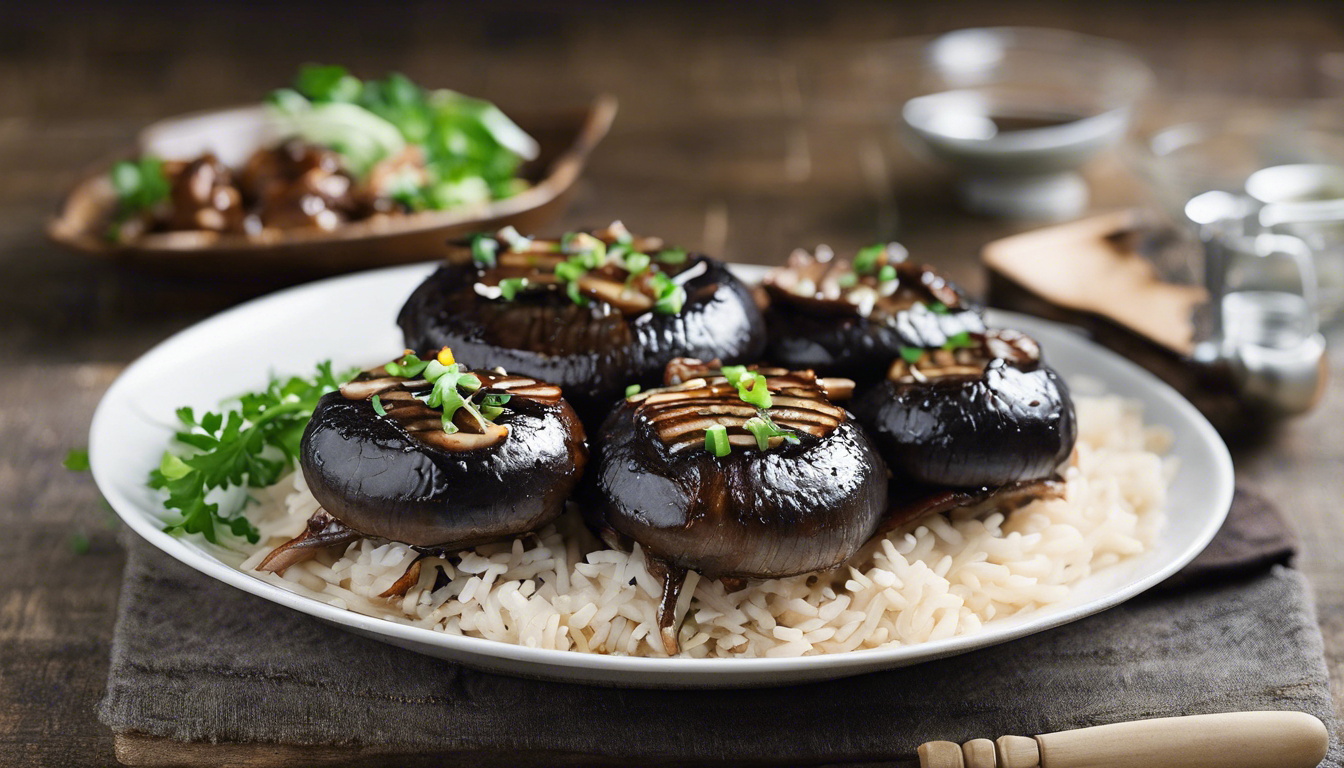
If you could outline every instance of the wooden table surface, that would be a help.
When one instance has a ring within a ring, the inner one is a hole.
[[[910,158],[892,137],[890,90],[867,47],[880,39],[975,25],[1032,24],[1065,27],[1126,39],[1149,57],[1167,94],[1282,99],[1344,96],[1344,6],[1205,2],[1119,8],[1117,3],[1030,5],[997,2],[899,6],[882,3],[777,7],[754,3],[729,13],[692,5],[559,8],[567,4],[499,3],[455,9],[441,3],[396,13],[330,3],[251,13],[241,4],[47,5],[0,9],[0,355],[6,374],[0,388],[0,740],[0,765],[115,765],[111,739],[92,712],[103,688],[123,558],[112,519],[88,476],[66,472],[59,464],[68,449],[85,445],[89,418],[100,396],[124,365],[176,330],[276,285],[261,280],[187,281],[97,263],[47,244],[41,226],[83,166],[127,143],[139,126],[158,116],[252,100],[284,81],[304,61],[340,62],[373,76],[395,67],[420,81],[494,98],[507,108],[581,102],[596,91],[617,93],[622,103],[615,130],[595,157],[576,204],[562,225],[602,223],[619,216],[633,227],[737,261],[777,262],[793,247],[826,242],[844,250],[886,235],[901,238],[919,258],[942,265],[974,292],[985,286],[975,258],[981,244],[1024,227],[957,213],[945,175]],[[1344,690],[1344,334],[1333,333],[1332,388],[1316,414],[1281,428],[1261,444],[1234,449],[1239,478],[1276,498],[1303,536],[1300,565],[1314,585],[1337,702]],[[1141,202],[1142,190],[1113,156],[1089,168],[1098,211]]]

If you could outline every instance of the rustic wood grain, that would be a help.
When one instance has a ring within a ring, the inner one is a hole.
[[[126,143],[142,123],[169,114],[256,99],[307,60],[342,62],[366,74],[397,68],[417,79],[495,98],[505,107],[582,102],[596,92],[616,92],[623,104],[615,130],[596,156],[567,226],[623,218],[630,226],[745,262],[777,262],[793,247],[824,242],[846,249],[880,236],[897,235],[921,258],[944,265],[975,292],[985,287],[974,260],[981,244],[1023,228],[956,213],[944,174],[909,157],[892,135],[891,83],[865,62],[864,45],[886,38],[972,25],[1031,24],[1059,26],[1126,39],[1148,56],[1168,92],[1282,98],[1341,95],[1344,7],[1336,3],[1119,3],[752,4],[724,10],[693,4],[434,3],[402,9],[316,2],[254,9],[244,4],[6,4],[0,11],[0,357],[7,371],[0,389],[0,703],[0,765],[114,765],[113,741],[91,710],[102,689],[122,558],[91,480],[59,468],[67,448],[83,445],[95,401],[122,366],[172,332],[225,307],[279,286],[262,279],[203,283],[123,270],[53,248],[41,236],[42,223],[83,167]],[[1259,445],[1235,446],[1238,472],[1280,502],[1303,536],[1300,565],[1315,587],[1337,702],[1344,691],[1344,472],[1344,335],[1335,333],[1331,365],[1336,378],[1316,415],[1282,427]],[[1113,156],[1090,167],[1096,211],[1135,203],[1141,192]],[[70,548],[74,531],[91,540],[86,555]]]

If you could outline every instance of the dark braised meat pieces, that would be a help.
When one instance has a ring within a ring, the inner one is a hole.
[[[1042,364],[1038,344],[1017,331],[997,330],[971,335],[967,345],[953,349],[918,350],[915,360],[899,359],[891,365],[889,377],[857,398],[853,409],[878,445],[892,472],[917,483],[964,488],[993,486],[1049,478],[1072,451],[1077,435],[1073,405],[1066,386],[1056,372]]]

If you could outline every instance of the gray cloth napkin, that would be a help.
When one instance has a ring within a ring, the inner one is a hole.
[[[1033,734],[1140,718],[1253,709],[1297,709],[1334,724],[1322,642],[1305,582],[1297,572],[1279,565],[1291,555],[1292,539],[1277,512],[1256,497],[1238,492],[1229,521],[1214,545],[1182,574],[1148,594],[1091,618],[1004,645],[909,668],[808,685],[736,691],[668,691],[622,689],[533,681],[477,671],[354,636],[204,577],[135,540],[130,551],[101,720],[117,733],[185,741],[308,745],[330,757],[332,745],[346,748],[350,765],[537,764],[541,765],[652,762],[672,764],[791,764],[881,763],[911,753],[922,741]],[[304,765],[302,749],[286,751],[285,765]],[[1335,743],[1325,765],[1341,766],[1341,747]]]

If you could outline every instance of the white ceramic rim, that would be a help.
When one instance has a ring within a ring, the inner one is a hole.
[[[1207,420],[1177,392],[1140,367],[1096,346],[1093,351],[1144,383],[1150,397],[1174,409],[1212,452],[1211,476],[1204,478],[1210,493],[1208,515],[1196,538],[1162,567],[1136,581],[1081,606],[1052,613],[1047,607],[1036,620],[1005,628],[995,628],[992,623],[974,634],[907,646],[802,657],[733,659],[704,659],[619,656],[530,648],[486,639],[454,635],[358,614],[305,597],[248,575],[196,548],[189,540],[164,533],[159,519],[122,493],[109,474],[107,452],[116,450],[115,409],[128,390],[161,360],[199,334],[233,324],[249,314],[297,300],[300,304],[335,285],[403,272],[428,275],[432,263],[381,269],[341,276],[294,287],[244,303],[187,328],[159,344],[127,367],[105,394],[94,415],[90,432],[89,452],[93,477],[114,510],[132,530],[162,551],[199,572],[244,591],[317,618],[402,647],[436,646],[469,665],[473,656],[515,661],[532,668],[566,668],[558,677],[587,679],[639,686],[687,687],[687,681],[724,676],[720,686],[764,684],[822,677],[838,677],[940,658],[1009,641],[1068,623],[1119,604],[1151,588],[1181,569],[1203,550],[1221,526],[1230,507],[1233,490],[1233,466],[1225,445]],[[1061,326],[1013,313],[994,313],[1004,321],[1065,334]],[[743,279],[759,279],[763,267],[732,265]],[[715,683],[688,683],[713,688]],[[306,361],[293,369],[306,369]]]

